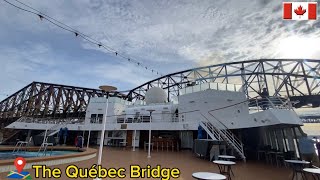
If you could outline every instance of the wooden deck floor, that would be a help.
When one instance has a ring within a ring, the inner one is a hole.
[[[191,151],[169,152],[151,152],[151,159],[147,158],[147,152],[140,150],[134,152],[130,149],[124,150],[120,148],[104,148],[103,155],[102,166],[107,169],[112,168],[119,168],[121,167],[126,168],[126,179],[130,179],[130,165],[139,165],[143,167],[150,165],[154,167],[157,165],[161,165],[161,167],[172,168],[179,168],[181,173],[178,179],[185,180],[192,180],[192,173],[201,171],[218,173],[219,171],[217,166],[211,162],[196,157]],[[232,168],[235,175],[232,179],[237,180],[287,180],[291,179],[291,173],[290,169],[284,168],[279,168],[259,162],[249,162],[245,163],[241,162],[237,162],[237,164]],[[92,165],[97,163],[97,157],[92,159],[75,163],[79,168],[91,167]],[[59,179],[66,180],[68,179],[64,171],[68,164],[54,166],[63,170],[62,177]],[[7,172],[0,174],[0,179],[6,179]],[[31,175],[34,180],[35,170],[29,169]],[[120,179],[119,177],[114,179]]]

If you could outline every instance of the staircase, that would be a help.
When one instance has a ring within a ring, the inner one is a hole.
[[[47,133],[45,131],[37,135],[40,136],[45,136],[45,134],[48,138],[48,136],[52,136],[56,134],[60,131],[59,127],[56,127],[53,129],[50,128],[50,131],[48,128]]]
[[[66,126],[67,123],[64,123],[60,124],[56,124],[48,129],[47,129],[43,132],[37,135],[40,136],[44,136],[43,143],[46,142],[47,138],[47,137],[52,136],[58,133],[62,127]]]
[[[3,132],[3,139],[1,143],[0,144],[5,144],[10,142],[10,140],[16,136],[21,132],[21,130],[13,129],[5,129],[1,132]],[[16,139],[13,139],[15,140],[11,141],[15,143],[16,141]]]
[[[206,116],[201,113],[200,114],[202,118],[204,120],[200,122],[200,126],[205,130],[212,139],[221,141],[222,140],[226,142],[228,146],[232,147],[244,161],[246,161],[246,157],[245,157],[243,149],[243,145],[241,141],[225,126],[222,122],[216,119],[213,115],[209,113],[215,120],[211,119],[209,120]]]
[[[202,121],[201,120],[200,125],[207,133],[210,137],[214,140],[222,141],[223,140],[220,135],[218,131],[215,130],[212,124],[208,121]]]

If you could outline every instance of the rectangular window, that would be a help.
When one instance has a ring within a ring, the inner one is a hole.
[[[98,114],[98,118],[97,123],[102,124],[103,118],[103,114]]]
[[[95,123],[97,115],[98,114],[91,114],[90,123]]]

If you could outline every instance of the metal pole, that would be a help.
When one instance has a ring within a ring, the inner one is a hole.
[[[149,130],[149,137],[148,152],[148,156],[146,157],[151,158],[150,152],[151,150],[151,125],[152,117],[151,119],[152,111],[150,111],[150,115]]]
[[[133,147],[133,151],[135,151],[136,137],[136,130],[134,130],[134,134]]]
[[[47,126],[45,132],[43,142],[44,144],[46,139],[48,128]]]
[[[89,148],[90,137],[91,133],[91,120],[90,123],[90,127],[88,137],[87,144],[87,148]]]
[[[108,98],[106,104],[105,114],[103,118],[103,127],[101,133],[100,140],[100,144],[98,158],[98,163],[96,164],[101,165],[102,156],[103,146],[104,141],[105,129],[107,117],[108,105]]]
[[[84,144],[85,131],[84,129],[82,139],[82,145],[81,143],[82,147],[81,145],[82,149]]]

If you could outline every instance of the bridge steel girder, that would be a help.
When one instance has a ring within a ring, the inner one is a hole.
[[[108,93],[98,89],[85,88],[55,84],[39,82],[33,82],[23,88],[0,102],[0,120],[7,119],[16,119],[22,116],[41,117],[50,117],[55,118],[64,117],[84,117],[87,106],[91,97],[100,97],[117,96],[123,98],[126,96],[122,94],[117,92]]]
[[[125,95],[119,92],[107,93],[97,89],[93,89],[40,82],[33,82],[23,88],[0,102],[0,120],[7,119],[16,119],[22,116],[45,117],[51,117],[55,118],[64,117],[83,117],[88,103],[91,97],[99,97],[116,96],[131,101],[144,100],[146,92],[153,87],[159,87],[165,90],[168,96],[168,101],[171,101],[172,96],[180,96],[180,89],[206,83],[221,83],[238,84],[241,89],[246,95],[248,99],[258,96],[266,96],[265,92],[270,96],[288,97],[293,100],[300,101],[295,107],[300,107],[311,103],[313,107],[320,107],[320,60],[302,59],[260,59],[254,60],[227,63],[195,68],[169,74],[147,82],[131,90]]]
[[[127,100],[143,100],[148,89],[152,87],[159,87],[164,89],[167,93],[169,102],[172,96],[179,96],[179,89],[194,85],[205,83],[224,83],[237,84],[241,86],[248,99],[258,96],[262,96],[264,90],[269,96],[294,97],[314,96],[318,97],[320,94],[320,60],[304,59],[260,59],[254,60],[226,63],[190,69],[165,75],[145,83],[131,90],[127,95]],[[314,106],[319,106],[317,102],[312,102]]]

